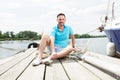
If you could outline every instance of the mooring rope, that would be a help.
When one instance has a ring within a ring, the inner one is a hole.
[[[78,53],[84,53],[88,50],[88,46],[90,41],[90,39],[87,39],[87,40],[84,45],[80,46],[82,45],[76,45],[77,50],[78,48]],[[98,28],[94,29],[83,34],[86,34],[94,32],[98,30]]]

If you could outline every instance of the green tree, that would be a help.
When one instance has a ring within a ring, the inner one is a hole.
[[[16,33],[16,38],[20,39],[31,40],[38,39],[39,37],[37,33],[38,32],[28,31],[23,31],[19,32],[17,35]]]
[[[10,38],[9,33],[9,31],[8,31],[3,34],[3,38]]]
[[[80,35],[78,34],[74,34],[75,38],[80,38]]]
[[[10,33],[10,37],[13,38],[15,38],[14,32],[12,30]]]
[[[89,38],[92,37],[88,34],[83,34],[82,33],[81,38]]]
[[[2,31],[0,31],[0,38],[2,38]]]

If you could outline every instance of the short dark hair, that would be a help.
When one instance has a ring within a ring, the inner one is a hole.
[[[64,13],[59,13],[57,16],[57,18],[62,15],[62,16],[66,17]]]

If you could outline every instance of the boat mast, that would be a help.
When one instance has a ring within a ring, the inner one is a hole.
[[[112,18],[115,19],[114,12],[114,5],[115,3],[113,1],[112,6]]]

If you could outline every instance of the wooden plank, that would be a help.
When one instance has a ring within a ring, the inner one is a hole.
[[[115,64],[120,65],[120,59],[113,57],[108,56],[100,54],[101,53],[97,53],[88,51],[86,53],[82,54],[78,53],[72,55],[74,55],[80,58],[81,59],[82,58],[83,59],[87,56],[96,58],[102,61],[110,62],[111,63]],[[84,56],[84,57],[83,58],[83,56]]]
[[[54,61],[51,65],[46,67],[46,71],[45,80],[69,80],[69,79],[66,74],[60,62],[58,61],[60,60],[54,60]]]
[[[108,56],[99,54],[97,53],[91,52],[89,51],[85,53],[85,55],[96,58],[103,61],[109,62],[115,64],[120,65],[120,59]]]
[[[109,73],[114,75],[115,76],[120,78],[120,68],[119,70],[120,64],[120,60],[118,59],[117,59],[110,57],[102,55],[95,53],[90,52],[86,52],[82,57],[82,59],[86,62],[98,67],[99,68],[106,71],[106,72],[110,72]],[[81,54],[75,56],[81,57],[79,55]]]
[[[102,80],[118,80],[113,77],[98,69],[89,64],[82,62],[83,61],[78,61],[80,65],[84,66],[84,67],[97,76]]]
[[[34,48],[30,49],[29,49],[23,53],[23,52],[18,55],[13,56],[15,57],[15,58],[11,60],[4,64],[0,65],[0,76],[3,74],[11,68],[23,60],[27,57],[31,55],[35,50],[36,52],[36,49],[32,49]]]
[[[31,55],[17,64],[5,73],[4,74],[0,76],[0,80],[16,80],[23,71],[24,73],[24,71],[29,65],[33,59],[34,58],[34,54]]]
[[[22,74],[17,80],[43,80],[44,76],[45,65],[44,64],[38,65],[40,66],[35,66],[33,67],[31,63],[30,65]]]
[[[12,57],[12,59],[13,59],[22,55],[26,52],[22,51],[18,53],[10,57]],[[0,66],[10,62],[13,60],[10,60],[5,63],[1,64],[0,65]],[[27,51],[31,50],[29,49],[27,50],[25,51]],[[8,56],[8,58],[9,58],[9,57]]]
[[[1,68],[3,65],[6,65],[14,60],[18,59],[18,58],[23,56],[25,54],[29,52],[32,52],[30,51],[34,49],[27,49],[27,50],[16,54],[12,56],[13,58],[5,63],[0,65]]]
[[[15,58],[12,56],[6,58],[0,59],[0,65],[1,65]]]
[[[101,80],[99,78],[85,68],[78,63],[72,59],[69,59],[65,60],[61,60],[64,67],[70,79],[71,80]]]
[[[120,65],[109,62],[98,59],[94,57],[86,56],[84,59],[84,61],[98,67],[99,68],[109,72],[117,76],[120,76],[120,68],[119,70],[120,66]]]

